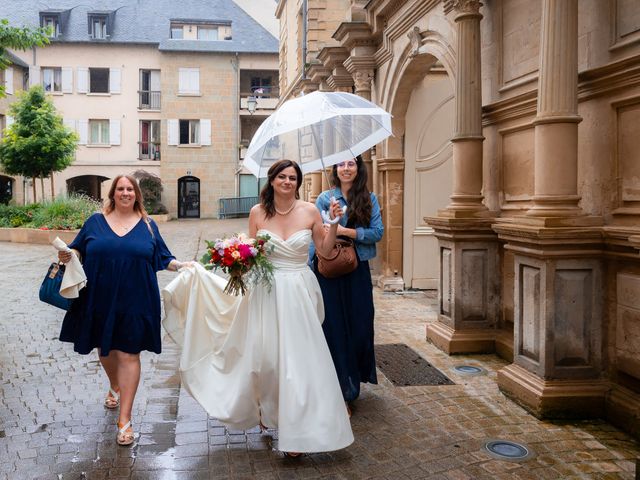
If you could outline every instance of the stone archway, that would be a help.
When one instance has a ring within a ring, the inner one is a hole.
[[[102,183],[110,178],[97,175],[83,175],[70,178],[66,181],[67,193],[70,194],[79,194],[88,196],[96,200],[101,201],[103,200],[102,189]]]
[[[11,177],[0,175],[0,204],[8,204],[14,197],[14,188],[15,180]]]
[[[453,37],[449,31],[449,38],[437,31],[415,27],[403,50],[381,80],[381,103],[393,116],[394,137],[389,138],[383,145],[378,166],[383,182],[390,183],[385,177],[385,169],[392,163],[395,170],[386,176],[394,180],[396,205],[389,205],[394,199],[385,199],[388,207],[385,225],[390,226],[391,234],[386,248],[387,271],[401,271],[405,288],[437,288],[439,275],[439,259],[437,241],[432,230],[423,219],[448,205],[453,183],[450,140],[453,135],[455,70],[455,59],[450,41]],[[416,262],[414,252],[420,252],[420,261]]]

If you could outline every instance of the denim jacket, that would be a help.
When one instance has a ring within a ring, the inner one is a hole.
[[[370,224],[366,226],[355,225],[356,235],[355,246],[359,259],[363,261],[370,260],[376,256],[376,242],[380,241],[384,232],[384,227],[382,221],[379,204],[375,194],[371,192],[370,195],[372,206]],[[340,189],[338,187],[323,192],[317,197],[316,206],[320,211],[329,211],[331,196],[335,196],[336,200],[343,206],[347,205],[346,201]],[[309,258],[311,262],[315,254],[315,248],[313,242],[310,247]],[[348,219],[347,213],[341,217],[340,225],[346,226]]]

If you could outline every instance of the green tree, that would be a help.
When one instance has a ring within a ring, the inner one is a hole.
[[[20,175],[34,179],[39,177],[41,181],[42,198],[44,199],[44,177],[51,176],[51,193],[54,198],[53,172],[64,170],[73,162],[75,150],[77,146],[78,136],[63,125],[61,116],[57,114],[53,103],[45,94],[41,86],[34,86],[29,90],[20,94],[18,101],[9,106],[9,112],[14,118],[14,123],[6,130],[5,135],[0,143],[0,164],[5,172],[11,175]],[[33,185],[34,202],[36,199],[36,186],[34,180]]]
[[[8,49],[26,50],[34,46],[42,46],[49,43],[49,38],[50,30],[43,28],[33,29],[26,27],[16,27],[10,26],[7,19],[0,19],[0,70],[5,70],[11,63],[6,53]],[[0,84],[0,98],[5,97],[5,86]]]

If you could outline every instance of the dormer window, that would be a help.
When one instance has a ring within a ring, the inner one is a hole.
[[[48,10],[39,12],[40,18],[40,26],[49,30],[49,38],[58,38],[63,32],[63,25],[68,17],[68,11],[62,10]]]
[[[104,39],[108,38],[107,21],[107,15],[89,15],[89,32],[90,36],[94,39]]]
[[[209,26],[198,26],[198,40],[202,40],[213,41],[218,40],[218,28]]]
[[[231,21],[225,20],[182,19],[172,19],[170,26],[170,39],[191,40],[210,41],[227,40],[231,40]]]
[[[185,28],[181,25],[172,25],[171,28],[171,38],[174,39],[184,39],[183,28]]]
[[[43,15],[41,21],[41,27],[49,29],[49,38],[57,38],[60,34],[60,20],[58,15]]]

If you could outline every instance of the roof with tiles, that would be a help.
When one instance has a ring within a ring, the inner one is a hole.
[[[62,27],[62,33],[52,42],[69,43],[157,44],[161,50],[171,51],[224,52],[255,53],[278,53],[278,40],[266,30],[232,0],[108,0],[94,0],[84,3],[79,0],[1,0],[0,5],[0,18],[7,18],[12,26],[28,26],[35,27],[40,25],[40,14],[48,12],[60,12]],[[170,40],[170,29],[171,21],[184,21],[185,18],[217,24],[231,24],[232,32],[232,40],[205,41],[195,40]],[[91,13],[110,13],[113,28],[107,40],[92,39],[88,32],[88,18]]]

